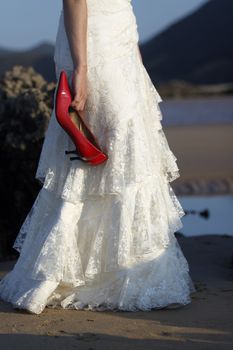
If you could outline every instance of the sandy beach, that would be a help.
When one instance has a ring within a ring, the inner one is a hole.
[[[192,294],[192,303],[181,308],[173,310],[156,310],[148,312],[101,312],[55,309],[45,308],[41,315],[33,315],[21,310],[14,310],[10,303],[0,302],[0,338],[1,350],[9,350],[13,348],[24,349],[60,349],[101,350],[105,349],[118,350],[130,349],[134,350],[157,349],[232,349],[233,343],[233,268],[232,263],[233,237],[227,236],[210,235],[194,237],[178,237],[178,241],[189,263],[191,276],[198,291]],[[0,262],[1,277],[14,266],[15,261]]]

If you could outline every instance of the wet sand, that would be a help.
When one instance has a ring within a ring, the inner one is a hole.
[[[172,184],[177,194],[233,194],[233,159],[232,155],[233,151],[233,124],[213,124],[210,125],[169,126],[163,129],[170,147],[177,159],[177,164],[180,171],[180,177],[173,182]],[[190,192],[181,186],[186,184],[186,189],[191,188]]]
[[[229,124],[224,125],[215,124],[217,125],[202,125],[180,126],[164,127],[164,131],[166,135],[169,145],[177,158],[177,163],[180,169],[181,176],[176,182],[185,180],[194,177],[207,177],[209,178],[233,176],[233,160],[232,156],[233,148],[233,125]]]
[[[208,235],[209,236],[186,237],[179,237],[178,241],[189,263],[191,276],[198,291],[192,294],[192,303],[176,310],[158,310],[146,312],[100,312],[56,309],[45,308],[41,315],[33,315],[21,310],[14,310],[10,303],[0,302],[0,350],[17,349],[63,349],[83,349],[87,350],[124,349],[140,350],[151,349],[204,349],[232,349],[233,343],[233,268],[232,264],[233,242],[233,237],[228,236]],[[15,261],[0,263],[1,277],[13,267]]]

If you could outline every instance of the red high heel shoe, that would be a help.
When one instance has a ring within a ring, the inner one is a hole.
[[[74,143],[76,148],[75,150],[65,151],[66,154],[74,153],[78,155],[74,157],[70,157],[71,160],[78,159],[82,161],[91,165],[97,165],[101,164],[107,160],[108,156],[102,152],[98,143],[95,137],[88,126],[84,121],[80,114],[71,107],[70,105],[72,101],[72,96],[67,77],[66,73],[63,70],[60,75],[56,96],[55,103],[55,111],[56,117],[58,122],[61,126],[68,134],[71,138]]]

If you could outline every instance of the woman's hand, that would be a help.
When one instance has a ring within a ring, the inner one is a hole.
[[[77,111],[82,112],[84,109],[87,97],[87,69],[86,65],[81,65],[73,71],[72,83],[74,98],[73,96],[73,100],[71,103],[71,107],[72,107]]]

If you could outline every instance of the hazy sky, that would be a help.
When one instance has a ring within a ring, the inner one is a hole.
[[[47,41],[54,42],[55,40],[59,14],[62,4],[62,0],[0,0],[0,46],[12,48],[27,48],[37,44],[42,41]],[[140,42],[147,40],[151,36],[159,32],[170,24],[188,13],[193,11],[207,0],[132,0],[135,14],[137,18]]]

